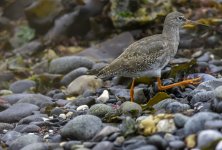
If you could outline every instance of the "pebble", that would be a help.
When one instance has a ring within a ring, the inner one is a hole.
[[[42,141],[40,137],[36,135],[32,134],[25,134],[27,135],[23,135],[19,137],[10,144],[9,149],[12,150],[16,150],[21,149],[27,145],[40,142]]]
[[[215,150],[222,150],[222,141],[221,141],[219,142],[218,143],[216,147]]]
[[[146,142],[147,140],[147,144],[153,145],[157,147],[159,149],[166,149],[166,148],[168,144],[166,140],[159,135],[151,135],[153,136],[147,137]]]
[[[106,90],[104,90],[102,94],[96,99],[98,102],[106,103],[109,99],[109,92]]]
[[[102,87],[103,83],[103,81],[95,76],[93,75],[83,75],[79,77],[72,81],[68,86],[66,91],[68,95],[81,95],[86,91],[90,91],[95,92],[97,89]]]
[[[177,141],[173,141],[169,142],[169,145],[171,149],[176,150],[183,150],[185,147],[185,143],[183,141],[175,140]]]
[[[52,98],[39,94],[33,94],[29,96],[27,96],[25,97],[20,99],[17,103],[28,103],[36,105],[40,107],[41,108],[45,107],[45,106],[53,104],[52,99]]]
[[[92,68],[92,67],[94,63],[92,61],[85,57],[77,56],[64,56],[66,57],[62,57],[54,59],[50,62],[49,68],[49,72],[51,73],[58,74],[64,74],[69,72],[80,67]]]
[[[5,123],[0,123],[0,133],[3,133],[4,130],[10,130],[14,128],[15,127],[11,124]]]
[[[183,104],[179,102],[173,102],[171,103],[170,103],[166,106],[165,110],[170,113],[174,113],[183,112],[191,108],[190,107],[188,104]]]
[[[120,107],[121,108],[121,112],[125,115],[134,116],[132,117],[137,117],[141,115],[142,111],[142,109],[140,105],[136,103],[127,101],[123,103],[122,103]]]
[[[177,112],[174,116],[174,122],[176,126],[176,127],[181,128],[183,128],[186,123],[189,119],[190,118],[182,114],[178,113]]]
[[[43,121],[44,121],[44,117],[47,117],[47,115],[43,114],[37,114],[35,115],[31,115],[24,118],[20,120],[18,124],[28,124],[32,122],[39,122],[40,120],[40,122]]]
[[[37,87],[36,86],[36,83],[34,81],[26,79],[27,80],[20,80],[16,81],[11,84],[10,83],[9,90],[10,90],[14,93],[22,93],[32,89],[33,88]]]
[[[151,145],[145,145],[140,147],[139,147],[133,150],[158,150],[155,146]]]
[[[54,115],[58,116],[63,113],[64,113],[64,110],[62,108],[56,107],[52,109],[50,115]]]
[[[104,104],[96,104],[92,106],[91,106],[89,110],[89,114],[94,115],[101,118],[105,117],[105,115],[114,111],[112,107]]]
[[[80,140],[88,140],[92,138],[94,136],[101,130],[103,125],[101,120],[97,117],[92,115],[82,115],[78,116],[69,121],[61,130],[61,134],[64,138],[68,138]]]
[[[210,112],[200,112],[196,114],[191,117],[190,118],[186,123],[184,126],[184,131],[186,135],[189,135],[195,133],[204,129],[204,125],[206,121],[214,120],[219,119],[221,118],[219,114],[214,113]]]
[[[82,105],[76,108],[78,109],[75,110],[80,111],[84,111],[89,109],[90,108],[86,105]]]
[[[99,141],[103,139],[103,138],[112,134],[113,133],[121,132],[120,131],[120,129],[116,127],[110,126],[105,126],[100,132],[96,134],[96,135],[93,139],[93,141]]]
[[[59,117],[65,120],[66,119],[66,115],[64,114],[60,114]]]
[[[214,100],[215,99],[215,95],[213,91],[203,91],[205,92],[200,92],[194,95],[192,99],[191,100],[191,104],[193,107],[195,103],[200,102],[210,102]]]
[[[8,131],[2,138],[1,136],[1,140],[5,142],[7,145],[11,145],[12,142],[22,135],[22,134],[16,131]]]
[[[113,150],[114,144],[108,141],[103,141],[99,143],[94,147],[93,148],[92,150]]]
[[[158,132],[166,132],[166,133],[175,131],[176,129],[173,119],[162,119],[164,120],[160,120],[157,124],[156,127]]]
[[[219,98],[217,99],[222,100],[222,86],[218,86],[214,91],[216,98]]]
[[[36,131],[36,133],[40,132],[41,128],[38,126],[33,124],[29,124],[31,125],[28,125],[21,129],[19,132],[24,133],[35,133]]]
[[[63,148],[57,143],[42,143],[38,142],[40,143],[34,143],[27,145],[20,150],[46,150],[50,149],[59,150],[63,150]]]
[[[35,105],[26,103],[19,103],[12,105],[12,106],[5,110],[1,112],[0,113],[0,121],[2,122],[11,123],[20,121],[21,119],[26,117],[32,114],[33,111],[39,110],[39,107]]]
[[[211,91],[215,91],[213,90],[217,88],[217,87],[222,85],[222,78],[220,78],[218,79],[212,80],[200,83],[196,88],[195,90],[199,90],[202,91],[200,90]]]
[[[197,147],[201,149],[210,148],[208,147],[210,143],[215,142],[215,141],[220,139],[222,138],[222,134],[219,132],[215,130],[203,130],[205,131],[201,131],[198,135],[197,140]]]
[[[205,128],[208,129],[222,129],[222,120],[209,120],[211,121],[206,121],[205,124]]]
[[[86,75],[88,70],[88,69],[84,67],[79,67],[81,68],[78,68],[70,72],[64,76],[63,77],[60,82],[61,84],[62,85],[68,86],[66,85],[68,85],[74,80],[78,77],[84,75]]]

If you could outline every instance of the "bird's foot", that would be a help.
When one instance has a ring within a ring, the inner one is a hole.
[[[183,81],[168,85],[164,86],[163,86],[160,78],[157,79],[158,85],[158,89],[161,90],[166,90],[172,88],[176,86],[183,86],[191,84],[197,85],[197,84],[201,83],[201,77],[197,77],[199,78],[189,79]]]

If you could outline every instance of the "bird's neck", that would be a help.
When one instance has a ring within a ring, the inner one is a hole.
[[[174,26],[165,24],[163,30],[162,35],[163,33],[164,38],[165,36],[166,38],[167,39],[174,42],[179,43],[180,38],[179,35],[179,27],[175,26],[177,27]]]

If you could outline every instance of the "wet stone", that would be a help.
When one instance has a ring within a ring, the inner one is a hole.
[[[10,150],[17,150],[22,148],[26,146],[27,145],[34,143],[36,143],[41,142],[41,138],[39,136],[32,134],[27,134],[22,136],[21,136],[17,138],[17,139],[13,141],[9,147]]]
[[[170,148],[178,150],[183,150],[185,147],[185,143],[182,141],[176,140],[178,141],[171,141],[169,144]]]
[[[174,122],[176,126],[176,127],[181,128],[183,128],[186,123],[189,119],[190,118],[182,114],[178,113],[174,115]]]
[[[68,138],[80,140],[86,140],[90,139],[98,133],[102,128],[102,124],[101,120],[97,117],[92,115],[82,115],[78,116],[69,121],[61,130],[61,133],[63,137]]]
[[[219,114],[214,113],[210,112],[200,112],[196,114],[189,119],[186,123],[184,127],[185,134],[188,135],[195,133],[204,129],[204,123],[207,121],[220,119],[221,118]]]
[[[7,109],[1,112],[0,113],[0,121],[2,122],[6,122],[10,123],[20,121],[21,119],[26,117],[32,114],[32,112],[39,109],[39,107],[35,105],[26,103],[18,103],[13,105]]]
[[[112,107],[104,104],[96,104],[92,106],[91,106],[89,110],[89,114],[94,115],[101,118],[105,117],[105,115],[114,111]]]
[[[129,115],[135,117],[140,116],[142,112],[142,109],[140,105],[136,103],[127,101],[127,102],[122,103],[120,107],[121,107],[121,110],[124,115]]]
[[[11,145],[12,142],[22,135],[22,134],[16,131],[10,131],[6,133],[1,139],[3,141],[8,145]]]
[[[31,89],[36,87],[36,83],[34,81],[30,80],[19,80],[14,82],[10,85],[9,90],[10,90],[14,93],[22,93],[26,91],[31,90]]]
[[[191,104],[193,107],[195,103],[200,102],[210,102],[214,100],[215,99],[215,95],[213,91],[207,91],[203,92],[200,92],[194,95],[192,99],[191,100]]]

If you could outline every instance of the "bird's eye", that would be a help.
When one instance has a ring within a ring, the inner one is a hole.
[[[182,16],[179,16],[177,19],[180,21],[184,21],[186,19]]]

